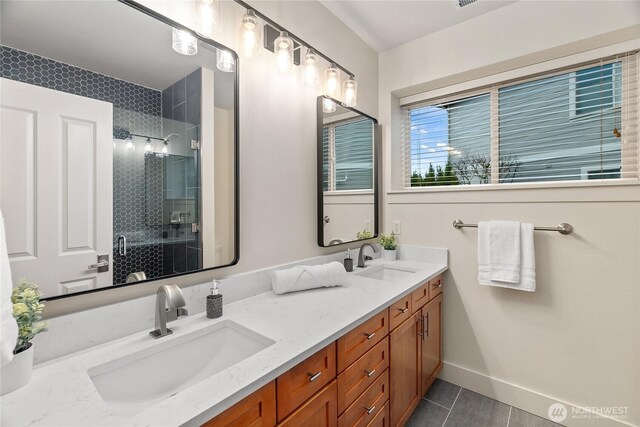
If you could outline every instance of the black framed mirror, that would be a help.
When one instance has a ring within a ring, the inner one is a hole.
[[[321,95],[317,100],[317,177],[318,245],[324,247],[332,246],[377,237],[379,232],[379,220],[380,132],[376,119],[354,108],[344,106],[340,101]]]
[[[113,0],[90,2],[64,1],[7,1],[1,2],[1,75],[2,119],[0,179],[0,208],[4,216],[10,261],[14,282],[22,278],[37,284],[47,300],[55,299],[236,264],[239,258],[238,55],[233,51],[133,1]]]

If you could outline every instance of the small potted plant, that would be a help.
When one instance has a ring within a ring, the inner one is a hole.
[[[31,340],[39,333],[47,330],[46,323],[41,321],[41,315],[45,305],[39,302],[42,295],[38,290],[38,286],[21,278],[16,287],[12,291],[13,315],[17,322],[18,328],[18,337],[11,362],[2,367],[1,378],[1,394],[5,394],[15,390],[25,385],[31,380],[33,364],[33,344]]]
[[[383,246],[384,250],[383,252],[383,256],[385,260],[396,260],[397,256],[396,252],[397,238],[393,232],[389,235],[381,234],[379,242]]]
[[[365,230],[357,232],[356,237],[357,240],[364,240],[373,238],[373,235],[371,231],[367,230]]]

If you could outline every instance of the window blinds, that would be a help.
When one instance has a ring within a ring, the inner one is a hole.
[[[403,107],[403,162],[406,188],[423,186],[580,180],[596,180],[638,177],[638,55],[633,53],[587,65],[492,87],[471,96],[461,96],[456,99],[423,103]]]
[[[327,191],[354,190],[364,190],[373,189],[373,128],[371,119],[360,120],[326,125],[323,129],[323,188]]]

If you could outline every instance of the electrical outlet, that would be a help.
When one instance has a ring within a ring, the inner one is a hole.
[[[401,233],[401,221],[394,221],[393,224],[393,233],[396,235],[400,235]]]
[[[365,219],[364,222],[364,231],[371,231],[371,223],[369,219]]]

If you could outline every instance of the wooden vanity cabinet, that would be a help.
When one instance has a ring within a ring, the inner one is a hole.
[[[419,311],[406,320],[389,334],[390,348],[390,426],[397,426],[404,425],[421,400],[422,392],[421,372],[422,360],[422,340],[420,335],[421,327],[421,312]]]
[[[203,427],[225,427],[229,426],[263,427],[272,427],[276,425],[276,387],[275,380],[271,382],[230,408],[215,417],[204,424]]]
[[[331,383],[296,410],[281,423],[277,425],[284,427],[298,427],[302,426],[309,427],[337,427],[338,423],[337,400],[337,381],[333,380]]]
[[[222,426],[259,427],[276,426],[297,427],[401,427],[406,423],[442,368],[442,276],[438,276],[365,321],[326,347],[283,374],[278,378],[205,424],[206,427]]]
[[[423,327],[424,329],[422,338],[421,359],[422,370],[421,374],[422,390],[426,392],[440,372],[442,365],[442,343],[441,330],[442,308],[442,295],[440,294],[422,308]]]

